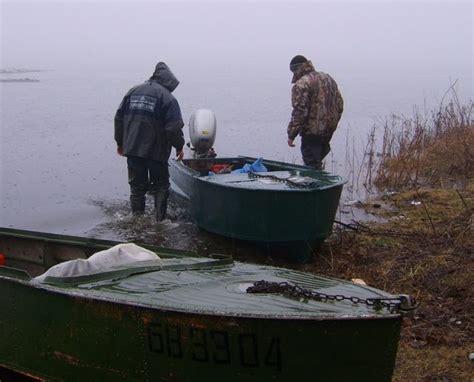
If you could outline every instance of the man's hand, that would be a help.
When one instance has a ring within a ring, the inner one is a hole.
[[[288,146],[293,147],[295,147],[294,140],[295,139],[288,138]]]
[[[123,148],[122,146],[118,146],[117,149],[117,154],[121,156],[124,156]]]
[[[178,161],[179,159],[179,161],[183,159],[184,155],[184,152],[182,148],[180,151],[176,151],[176,157]]]

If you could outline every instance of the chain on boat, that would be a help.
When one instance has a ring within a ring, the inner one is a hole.
[[[290,187],[297,188],[317,188],[318,186],[317,181],[311,178],[307,177],[299,177],[281,178],[274,175],[261,174],[251,171],[248,172],[248,177],[252,179],[267,179],[271,180],[275,182],[284,183]]]
[[[387,298],[383,297],[377,298],[363,298],[352,296],[336,295],[332,295],[318,292],[303,288],[297,285],[293,285],[287,282],[271,282],[263,280],[256,282],[247,289],[247,293],[270,293],[281,294],[293,299],[306,301],[311,300],[324,302],[333,301],[341,301],[346,300],[356,304],[364,304],[377,310],[387,308],[391,313],[404,312],[409,312],[415,310],[418,306],[415,300],[406,295],[400,295],[394,298]]]

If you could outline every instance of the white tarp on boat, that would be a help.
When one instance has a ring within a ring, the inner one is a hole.
[[[73,277],[89,275],[104,272],[121,267],[144,261],[159,260],[159,256],[149,250],[132,243],[127,243],[114,246],[109,249],[98,252],[87,259],[76,259],[57,264],[41,275],[34,279],[43,282],[46,277]]]

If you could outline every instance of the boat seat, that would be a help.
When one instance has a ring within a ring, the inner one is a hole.
[[[96,253],[87,259],[77,259],[64,262],[56,265],[52,267],[44,273],[36,277],[35,280],[42,282],[48,277],[61,277],[59,278],[84,276],[114,270],[118,268],[122,268],[138,262],[157,260],[161,258],[153,252],[149,250],[132,243],[126,243],[124,244],[119,244],[108,249]]]

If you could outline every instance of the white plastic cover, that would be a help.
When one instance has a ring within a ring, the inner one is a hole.
[[[34,278],[42,283],[46,277],[73,277],[89,275],[108,271],[114,268],[121,267],[143,261],[160,260],[160,257],[153,252],[149,250],[131,243],[117,245],[106,250],[98,252],[86,259],[76,259],[57,264],[41,275]]]
[[[216,134],[216,119],[215,115],[211,110],[207,109],[199,109],[191,115],[189,126],[189,132],[192,146],[198,151],[209,150],[213,145],[215,140]]]

